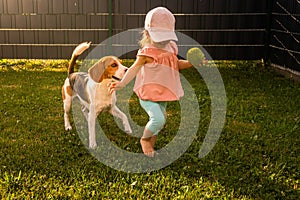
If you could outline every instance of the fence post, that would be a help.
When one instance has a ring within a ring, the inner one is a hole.
[[[108,27],[109,25],[108,30],[109,28],[108,33],[108,53],[110,54],[114,53],[112,51],[112,42],[111,38],[113,34],[113,24],[112,11],[113,13],[112,6],[112,0],[108,0]]]
[[[272,16],[273,6],[274,0],[268,0],[267,3],[266,23],[265,38],[265,45],[264,43],[265,49],[264,58],[264,62],[269,63],[270,61],[271,47],[270,49],[271,40],[271,36],[272,20]]]
[[[112,35],[112,0],[108,0],[108,18],[109,32],[109,37],[113,36]]]

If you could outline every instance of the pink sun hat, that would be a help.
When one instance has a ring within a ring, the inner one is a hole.
[[[158,7],[149,11],[146,16],[145,21],[145,27],[143,28],[149,32],[151,39],[155,42],[160,42],[170,40],[178,41],[178,39],[175,33],[175,18],[171,12],[166,8],[162,7]]]

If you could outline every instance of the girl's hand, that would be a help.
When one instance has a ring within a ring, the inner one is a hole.
[[[153,61],[153,58],[144,56],[137,56],[137,58],[133,64],[126,72],[124,76],[121,81],[122,82],[112,82],[107,85],[108,87],[108,91],[112,94],[114,91],[119,90],[126,86],[130,81],[134,79],[134,78],[142,67],[145,64]]]
[[[108,90],[110,93],[111,95],[114,91],[122,89],[121,84],[118,82],[112,82],[108,84]]]
[[[199,68],[200,67],[204,65],[208,64],[208,60],[204,58],[201,64],[199,64]]]
[[[196,68],[197,67],[202,67],[208,64],[208,60],[204,58],[201,62],[197,63],[199,65],[195,65]],[[189,62],[191,66],[194,66],[193,64]]]

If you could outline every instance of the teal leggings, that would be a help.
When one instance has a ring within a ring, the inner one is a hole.
[[[161,129],[162,129],[165,124],[166,120],[165,115],[166,110],[167,102],[156,102],[144,100],[139,99],[140,103],[140,104],[142,107],[147,113],[149,117],[149,120],[146,126],[147,129],[151,131],[154,135],[157,135]]]

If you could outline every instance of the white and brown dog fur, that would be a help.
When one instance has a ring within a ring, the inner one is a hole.
[[[66,79],[62,88],[62,95],[64,106],[64,118],[65,130],[71,130],[72,128],[69,118],[73,98],[78,97],[81,103],[83,112],[88,122],[89,142],[89,148],[96,148],[97,146],[95,129],[95,125],[97,117],[101,112],[108,111],[114,116],[119,118],[122,120],[125,132],[132,133],[130,125],[126,116],[116,105],[116,97],[115,92],[111,94],[108,89],[108,84],[114,80],[112,79],[121,79],[128,68],[122,65],[119,59],[113,56],[106,56],[102,58],[88,70],[88,73],[82,72],[78,72],[74,73],[74,66],[78,57],[87,49],[90,47],[90,43],[85,42],[77,46],[74,50],[69,65],[68,72],[68,76]]]

